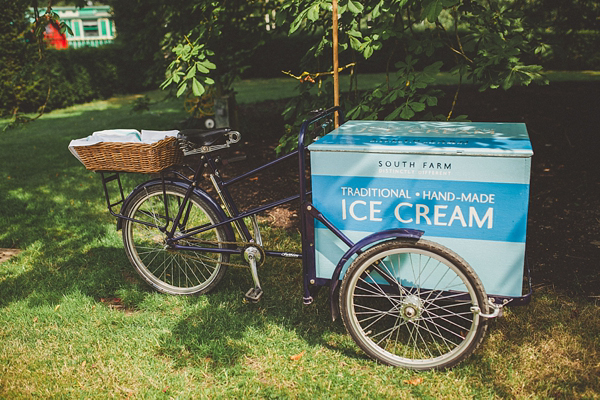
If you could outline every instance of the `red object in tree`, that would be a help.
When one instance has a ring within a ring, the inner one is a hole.
[[[45,41],[47,42],[50,47],[57,49],[64,49],[68,48],[68,42],[66,38],[66,34],[61,34],[59,28],[52,23],[51,23],[46,26],[46,30],[44,34]]]

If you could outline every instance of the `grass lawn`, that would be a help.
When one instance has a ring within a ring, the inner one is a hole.
[[[600,394],[600,309],[594,299],[569,297],[544,288],[537,291],[530,306],[507,309],[504,317],[493,322],[481,350],[452,370],[420,373],[379,365],[364,356],[344,330],[341,321],[331,322],[325,290],[312,306],[302,306],[300,262],[269,258],[259,272],[266,293],[260,304],[244,304],[241,299],[253,280],[247,270],[231,268],[215,292],[201,297],[177,297],[154,293],[137,277],[124,252],[114,218],[107,213],[99,177],[82,166],[67,150],[69,141],[106,128],[166,129],[185,117],[179,101],[160,102],[145,114],[130,113],[133,96],[123,96],[55,111],[21,128],[0,132],[0,248],[19,248],[23,252],[0,265],[0,398],[63,397],[98,398],[360,398],[598,398]],[[264,242],[298,250],[300,236],[294,231],[279,230],[264,223]],[[253,87],[266,87],[260,82],[243,82],[237,88],[241,102],[250,102]],[[145,178],[131,175],[125,181],[128,189]],[[262,98],[278,95],[265,89]]]
[[[268,99],[276,99],[292,97],[298,94],[296,88],[298,83],[294,78],[286,76],[282,72],[282,78],[242,80],[235,83],[236,99],[239,103],[251,103]],[[575,81],[600,81],[600,71],[547,71],[546,76],[550,82]],[[386,81],[385,74],[378,73],[376,74],[359,74],[359,90],[366,90],[373,89]],[[445,72],[437,74],[436,80],[436,84],[441,85],[457,85],[459,81],[458,76]],[[343,92],[349,87],[350,81],[348,74],[340,74],[340,87]]]

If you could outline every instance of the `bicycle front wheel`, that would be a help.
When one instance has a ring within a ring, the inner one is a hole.
[[[172,249],[166,243],[167,236],[165,232],[172,231],[173,221],[181,208],[187,189],[173,184],[166,184],[164,194],[162,182],[145,188],[134,196],[129,203],[123,215],[136,221],[124,220],[122,235],[127,256],[141,277],[158,291],[171,294],[183,295],[200,294],[208,292],[214,288],[226,273],[229,254]],[[199,196],[192,194],[185,208],[176,230],[176,237],[186,234],[190,229],[215,224],[221,221],[217,212]],[[220,226],[178,241],[179,246],[197,246],[205,248],[225,248],[227,237],[225,228]]]
[[[341,314],[347,330],[362,350],[371,357],[385,364],[419,370],[447,368],[456,364],[472,353],[484,339],[487,321],[479,316],[479,312],[487,312],[486,297],[482,283],[469,265],[457,255],[444,247],[425,240],[400,240],[386,241],[369,249],[356,258],[345,274],[340,291]]]

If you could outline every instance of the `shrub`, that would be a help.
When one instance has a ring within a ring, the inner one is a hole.
[[[0,77],[3,83],[3,89],[0,95],[0,115],[6,115],[17,108],[21,112],[35,112],[45,104],[49,86],[51,91],[46,106],[46,110],[61,108],[99,98],[106,98],[116,94],[132,92],[148,89],[140,79],[136,79],[136,68],[120,46],[112,44],[96,48],[85,48],[61,50],[47,50],[44,61],[40,62],[33,52],[33,46],[26,46],[25,50],[29,54],[11,62],[4,63],[0,68]],[[23,63],[16,69],[19,59]]]

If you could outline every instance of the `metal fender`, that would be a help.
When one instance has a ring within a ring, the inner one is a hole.
[[[343,256],[339,261],[332,275],[330,287],[330,304],[332,316],[332,319],[335,320],[339,314],[337,299],[334,294],[340,283],[339,278],[344,266],[351,257],[356,254],[360,254],[365,248],[370,247],[374,244],[385,241],[401,238],[406,238],[418,240],[424,233],[424,231],[411,229],[392,229],[374,233],[362,239],[352,246]]]
[[[224,220],[228,218],[218,203],[207,193],[203,189],[195,188],[193,192],[211,206],[218,215],[221,220]],[[143,183],[134,188],[130,194],[127,197],[121,209],[121,213],[125,210],[132,198],[139,192],[150,186],[157,184],[162,184],[162,180],[160,178],[156,178]],[[183,181],[172,179],[165,179],[165,183],[176,185],[185,189],[189,188],[189,184]],[[227,234],[227,240],[232,242],[235,241],[235,235],[230,224],[224,224]],[[122,230],[123,218],[117,218],[117,230]]]

